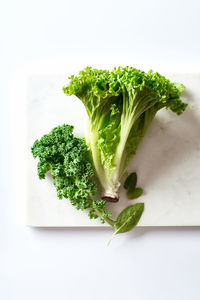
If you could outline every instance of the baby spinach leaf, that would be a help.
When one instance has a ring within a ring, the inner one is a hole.
[[[116,229],[115,234],[117,234],[127,232],[133,229],[137,224],[144,210],[144,203],[136,203],[136,204],[129,206],[122,211],[119,215],[116,221],[115,228]]]
[[[134,189],[130,188],[129,190],[128,188],[127,194],[127,198],[131,200],[131,199],[135,199],[139,197],[143,194],[143,189],[141,188],[136,188]]]
[[[131,185],[133,189],[136,187],[137,179],[137,175],[134,171],[134,173],[131,173],[127,178],[124,184],[124,188],[126,189],[130,189],[129,188]]]

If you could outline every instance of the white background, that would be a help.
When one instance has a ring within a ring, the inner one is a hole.
[[[5,300],[46,299],[122,299],[155,300],[200,299],[200,281],[199,277],[200,259],[200,228],[139,228],[128,234],[117,236],[107,248],[107,242],[111,234],[111,229],[33,229],[22,226],[16,216],[16,203],[12,168],[14,156],[12,150],[12,134],[10,124],[10,95],[12,74],[20,67],[39,60],[55,59],[72,55],[119,56],[131,57],[138,65],[145,63],[154,68],[167,65],[168,69],[200,71],[200,4],[199,0],[181,1],[176,0],[128,1],[104,1],[79,1],[36,1],[19,1],[0,0],[0,58],[1,120],[0,174],[1,178],[0,241],[0,298]]]

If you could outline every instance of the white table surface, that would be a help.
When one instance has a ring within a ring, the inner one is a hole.
[[[164,1],[125,1],[88,1],[36,1],[1,1],[0,14],[0,48],[1,130],[0,181],[1,185],[0,234],[0,299],[10,300],[75,299],[108,299],[169,300],[186,299],[199,300],[200,296],[199,274],[200,262],[200,228],[139,228],[125,235],[120,235],[114,239],[109,247],[106,246],[111,233],[109,228],[89,229],[33,229],[25,227],[21,224],[17,212],[12,166],[13,162],[12,137],[10,122],[10,92],[13,75],[18,68],[39,60],[46,68],[49,59],[62,62],[61,57],[81,55],[89,56],[102,55],[121,57],[131,58],[138,67],[145,64],[154,69],[166,68],[166,71],[200,71],[200,38],[199,34],[200,22],[200,4],[198,0],[184,1],[172,0]]]

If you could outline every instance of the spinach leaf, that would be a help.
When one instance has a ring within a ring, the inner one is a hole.
[[[134,171],[134,173],[131,173],[127,178],[124,184],[124,188],[126,189],[130,189],[129,188],[131,185],[133,189],[136,187],[137,179],[137,175]]]
[[[137,224],[144,210],[144,203],[136,203],[124,209],[119,215],[116,221],[115,228],[116,229],[115,234],[127,232],[133,229]]]
[[[130,188],[129,190],[128,188],[127,194],[127,198],[131,200],[131,199],[135,199],[139,197],[143,194],[143,189],[141,188],[133,188],[135,189]]]

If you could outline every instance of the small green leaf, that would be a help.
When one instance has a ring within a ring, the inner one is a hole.
[[[127,193],[127,198],[131,200],[131,199],[135,199],[139,197],[143,194],[143,190],[142,188],[138,188],[132,189],[132,188],[128,190]]]
[[[117,234],[127,232],[133,229],[137,224],[144,210],[144,203],[136,203],[136,204],[129,206],[122,211],[119,215],[116,221],[115,228],[116,229],[115,234]]]
[[[134,173],[131,173],[127,178],[124,184],[124,188],[127,189],[129,189],[129,186],[132,186],[133,190],[136,186],[137,180],[137,175],[134,171]]]

